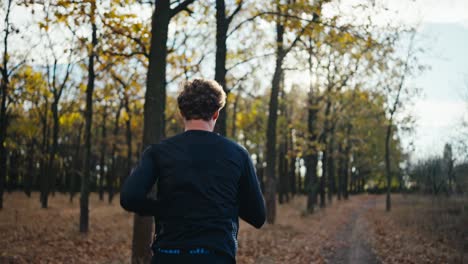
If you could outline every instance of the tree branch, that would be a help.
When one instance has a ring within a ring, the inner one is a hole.
[[[174,8],[170,10],[170,17],[172,17],[179,13],[180,12],[185,10],[186,11],[190,14],[192,13],[192,11],[188,9],[188,6],[194,2],[196,0],[185,0],[185,1],[181,3],[177,6]]]
[[[248,58],[240,61],[227,68],[226,71],[227,72],[240,65],[255,59],[260,58],[267,57],[275,54],[275,52],[271,53],[263,54],[251,57]]]
[[[228,27],[234,17],[242,8],[243,2],[244,4],[243,0],[241,0],[234,11],[233,11],[231,15],[229,15],[226,19]]]

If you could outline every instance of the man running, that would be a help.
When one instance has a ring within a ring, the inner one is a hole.
[[[177,99],[179,109],[184,121],[185,131],[146,148],[138,165],[127,178],[122,188],[120,202],[123,208],[141,215],[154,216],[156,224],[155,238],[151,247],[153,252],[152,263],[235,263],[239,217],[258,229],[265,223],[265,204],[250,155],[245,148],[213,131],[219,113],[225,104],[226,95],[221,86],[215,81],[200,79],[196,79],[185,84]],[[147,196],[157,180],[157,201]]]

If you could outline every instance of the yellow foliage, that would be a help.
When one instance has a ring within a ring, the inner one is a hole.
[[[66,113],[59,117],[59,124],[62,126],[67,127],[71,127],[75,124],[83,122],[83,117],[80,113],[76,112],[71,112],[73,113]]]

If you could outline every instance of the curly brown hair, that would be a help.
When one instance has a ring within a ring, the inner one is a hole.
[[[214,113],[224,107],[226,98],[226,94],[221,86],[215,80],[199,79],[195,79],[184,83],[182,90],[178,96],[177,100],[179,109],[182,115],[186,120],[201,119],[208,121],[211,119]]]

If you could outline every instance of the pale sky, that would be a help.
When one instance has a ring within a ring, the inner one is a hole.
[[[331,16],[338,12],[343,15],[344,22],[365,23],[369,15],[377,25],[384,26],[388,24],[413,26],[417,27],[416,45],[425,49],[424,53],[419,56],[419,63],[431,67],[419,75],[407,79],[407,87],[418,87],[421,91],[421,95],[413,100],[414,104],[409,110],[416,119],[415,130],[412,135],[402,135],[404,146],[409,146],[410,141],[414,143],[413,160],[422,158],[432,155],[442,154],[445,143],[454,141],[463,116],[467,116],[468,104],[468,0],[343,0],[334,2],[323,12]],[[376,7],[384,6],[388,10],[378,9],[381,13],[372,12],[368,9],[357,12],[355,6],[362,4],[375,3]],[[406,49],[401,52],[406,54]],[[407,45],[402,45],[405,49]]]
[[[444,143],[452,141],[457,134],[457,130],[462,118],[466,113],[468,109],[466,94],[468,90],[468,0],[415,0],[381,0],[387,3],[390,9],[394,9],[400,12],[393,18],[409,24],[420,23],[419,30],[420,46],[425,46],[427,50],[421,57],[421,62],[432,67],[419,76],[411,78],[408,83],[422,89],[422,96],[416,99],[413,112],[417,119],[417,126],[413,138],[415,145],[414,158],[420,158],[429,155],[442,154]]]

